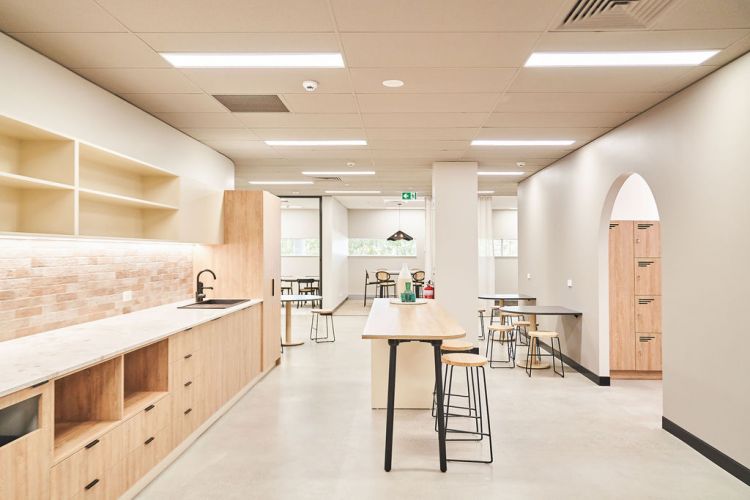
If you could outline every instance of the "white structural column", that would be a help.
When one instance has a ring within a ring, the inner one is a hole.
[[[432,180],[434,211],[433,215],[434,233],[434,264],[433,275],[436,287],[436,299],[460,325],[466,329],[467,336],[472,338],[477,334],[478,270],[478,199],[477,162],[438,162],[433,164],[433,175]]]

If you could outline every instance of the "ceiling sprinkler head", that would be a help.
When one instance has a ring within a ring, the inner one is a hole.
[[[307,81],[303,81],[303,88],[308,92],[314,92],[318,87],[318,82],[313,80],[305,80]]]

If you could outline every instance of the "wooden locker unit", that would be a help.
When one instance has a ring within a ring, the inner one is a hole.
[[[633,221],[612,221],[609,227],[609,295],[610,321],[610,370],[635,370],[635,332],[633,311],[634,295],[634,275],[632,271],[633,253]]]
[[[610,368],[612,378],[661,378],[661,282],[660,226],[658,221],[611,221],[609,234],[610,310]]]

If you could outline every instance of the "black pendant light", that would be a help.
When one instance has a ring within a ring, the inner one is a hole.
[[[414,239],[411,236],[399,229],[386,239],[389,241],[399,241],[403,240],[407,241],[411,241]],[[403,203],[398,203],[398,226],[400,229],[400,209]]]

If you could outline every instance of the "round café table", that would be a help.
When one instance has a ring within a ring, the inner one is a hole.
[[[282,343],[283,347],[288,347],[302,345],[305,341],[296,341],[292,339],[292,306],[294,302],[302,302],[322,300],[322,296],[318,295],[299,295],[288,294],[280,296],[281,302],[285,304],[285,337]]]
[[[507,306],[501,307],[501,311],[522,315],[526,317],[531,325],[537,325],[537,315],[570,316],[579,317],[583,313],[560,306],[545,306],[530,305],[526,306]],[[533,355],[530,369],[545,369],[550,367],[550,363],[542,362],[540,357]],[[534,354],[537,346],[537,339],[532,337],[529,342],[529,350]],[[526,360],[524,359],[517,362],[519,367],[527,368]]]

